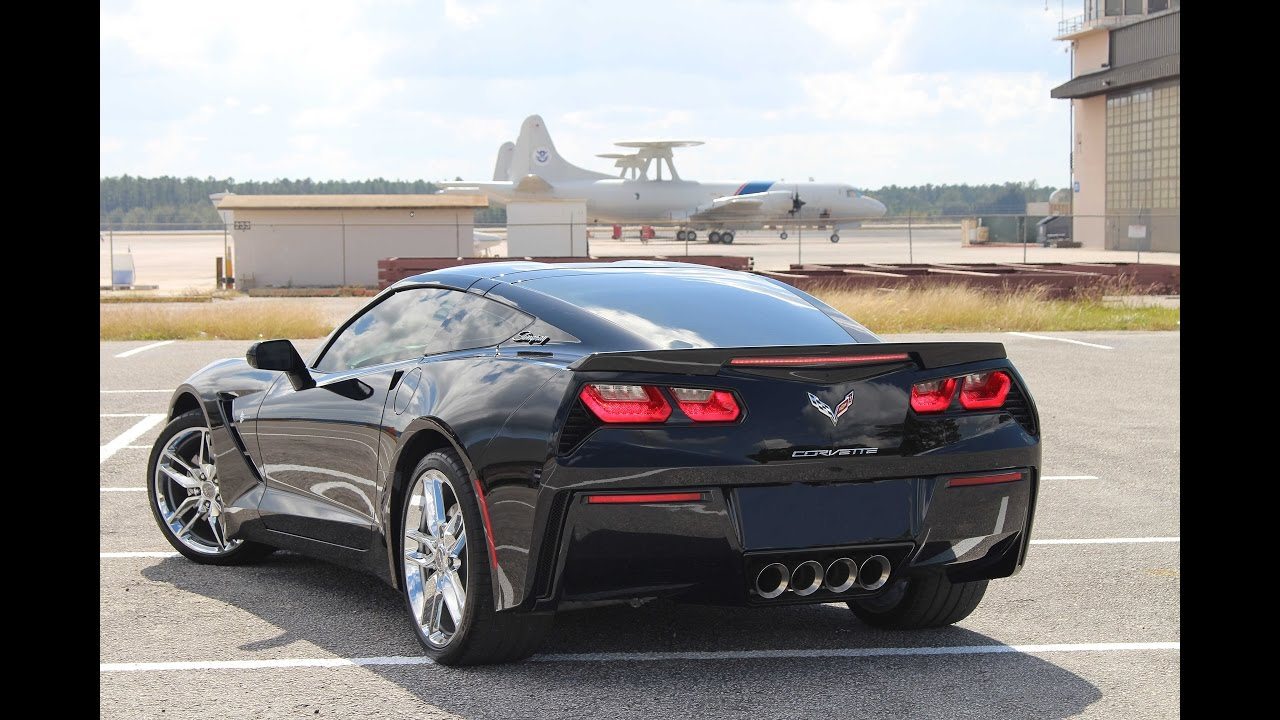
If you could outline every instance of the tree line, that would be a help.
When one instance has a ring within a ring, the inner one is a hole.
[[[233,178],[158,177],[150,178],[123,176],[100,178],[100,221],[104,226],[115,227],[162,224],[172,227],[182,226],[219,225],[221,220],[208,196],[220,192],[244,194],[427,194],[436,192],[438,187],[429,181],[376,179],[351,181],[345,180],[279,179],[268,181],[237,181]],[[1033,181],[980,185],[954,184],[907,186],[892,185],[862,191],[886,204],[890,216],[919,215],[1015,214],[1025,212],[1026,202],[1047,201],[1054,188],[1040,186]],[[489,208],[477,212],[476,221],[482,223],[505,223],[505,208]]]

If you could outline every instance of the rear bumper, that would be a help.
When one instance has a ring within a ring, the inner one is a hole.
[[[867,596],[876,592],[855,586],[838,594],[825,588],[804,597],[790,591],[766,600],[752,590],[758,569],[774,561],[792,568],[810,558],[825,566],[843,556],[858,563],[875,554],[891,559],[890,581],[917,573],[945,572],[955,581],[1005,577],[1018,571],[1024,563],[1039,482],[1039,445],[998,453],[1001,457],[951,456],[951,471],[850,478],[845,467],[817,463],[758,467],[676,468],[637,473],[630,482],[573,481],[577,472],[559,467],[555,484],[562,488],[549,504],[544,541],[531,565],[528,609],[547,610],[564,603],[661,596],[714,604],[747,605],[829,602]],[[667,491],[674,488],[701,493],[698,500],[674,503],[602,504],[589,502],[590,495],[615,492]],[[1017,480],[978,485],[950,484],[956,478],[1013,472]],[[929,466],[930,461],[917,457],[910,464]]]

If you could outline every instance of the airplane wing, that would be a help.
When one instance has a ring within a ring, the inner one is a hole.
[[[695,209],[689,216],[689,220],[710,222],[751,218],[759,216],[775,216],[786,212],[792,208],[792,199],[790,191],[767,191],[763,192],[719,197]]]

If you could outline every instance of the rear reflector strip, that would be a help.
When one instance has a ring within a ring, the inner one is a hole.
[[[732,358],[728,364],[732,366],[803,366],[826,365],[848,365],[878,363],[897,361],[906,361],[910,359],[907,353],[845,356],[784,356]]]
[[[958,487],[997,484],[1014,482],[1022,479],[1023,475],[1021,472],[1011,472],[991,475],[959,477],[953,478],[948,481],[947,487]]]
[[[638,504],[700,502],[704,495],[700,492],[678,492],[676,493],[622,494],[605,494],[587,495],[588,504]]]

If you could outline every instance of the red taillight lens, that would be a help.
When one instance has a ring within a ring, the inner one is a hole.
[[[913,410],[919,413],[932,413],[941,412],[947,409],[954,395],[957,383],[956,378],[945,378],[914,384],[911,391],[910,404]]]
[[[587,495],[588,504],[647,504],[701,502],[703,498],[701,492],[675,492],[671,493],[619,494],[605,494]]]
[[[965,375],[963,381],[960,392],[960,403],[966,409],[971,410],[999,408],[1003,405],[1011,387],[1011,380],[1008,374],[1001,371],[989,371],[989,372]]]
[[[671,388],[672,393],[682,411],[695,422],[724,422],[736,420],[740,414],[740,409],[732,393],[718,390],[686,388]]]
[[[671,407],[657,388],[652,386],[609,384],[586,384],[582,389],[579,396],[583,403],[604,423],[662,423],[671,415]]]
[[[1022,480],[1022,472],[1010,472],[999,474],[976,476],[959,477],[953,478],[948,481],[947,487],[961,487],[983,485],[1000,484]]]

